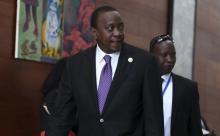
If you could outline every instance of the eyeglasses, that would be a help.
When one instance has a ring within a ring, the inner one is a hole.
[[[156,44],[157,42],[157,44],[167,40],[169,40],[173,42],[174,42],[172,37],[168,34],[166,35],[162,35],[159,37],[158,38],[155,43]]]
[[[174,44],[173,38],[168,34],[164,35],[162,35],[154,37],[150,42],[150,50],[152,50],[154,45],[157,44],[158,44],[164,41],[168,40],[172,42]]]

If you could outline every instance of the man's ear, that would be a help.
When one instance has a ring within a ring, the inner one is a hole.
[[[97,32],[96,28],[93,28],[92,26],[91,30],[94,40],[96,40],[98,36],[97,37]]]
[[[92,27],[91,30],[92,35],[93,39],[92,44],[95,45],[97,44],[97,41],[98,33],[96,29]]]

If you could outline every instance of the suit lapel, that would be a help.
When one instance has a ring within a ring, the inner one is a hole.
[[[123,81],[128,73],[129,73],[129,70],[131,65],[128,61],[129,56],[128,55],[128,51],[126,47],[126,45],[124,45],[122,51],[121,49],[120,56],[118,62],[118,63],[114,77],[108,94],[105,104],[103,111],[103,115],[106,112],[111,103],[114,98],[114,97],[119,90],[120,87],[123,82]]]
[[[181,91],[181,86],[180,86],[178,81],[176,80],[178,80],[175,74],[172,73],[173,87],[173,97],[172,108],[171,123],[171,131],[172,133],[173,128],[175,124],[174,125],[176,115],[178,111],[177,110],[178,104],[179,106],[179,101],[178,101],[180,97],[181,93],[180,95]]]
[[[93,47],[92,46],[88,54],[88,58],[87,59],[89,60],[89,64],[88,68],[90,71],[88,75],[89,75],[88,81],[88,85],[89,84],[91,88],[88,89],[90,90],[94,105],[95,105],[96,112],[99,113],[98,102],[97,86],[96,81],[96,60],[95,62],[96,58],[96,46]]]

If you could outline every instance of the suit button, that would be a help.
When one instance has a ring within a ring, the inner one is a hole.
[[[100,123],[103,123],[104,121],[104,119],[102,117],[100,120]]]

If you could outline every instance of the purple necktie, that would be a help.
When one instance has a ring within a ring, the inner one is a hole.
[[[107,96],[111,85],[112,79],[112,75],[111,60],[111,56],[107,55],[106,56],[105,54],[104,59],[106,63],[103,67],[102,70],[100,77],[99,85],[98,89],[98,93],[99,109],[100,113],[102,113],[103,109],[106,99]]]

